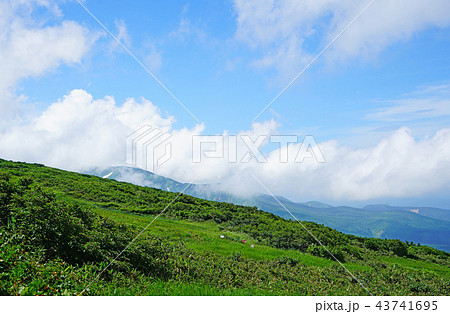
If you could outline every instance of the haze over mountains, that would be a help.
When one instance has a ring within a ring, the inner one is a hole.
[[[362,208],[346,206],[334,206],[316,201],[312,201],[304,203],[297,203],[280,196],[276,197],[298,220],[318,222],[342,232],[366,237],[387,238],[393,238],[427,245],[450,252],[450,210],[431,207],[393,206],[382,204],[368,205]],[[102,171],[93,171],[89,173],[102,177],[160,189],[175,192],[182,192],[197,197],[217,201],[229,202],[242,205],[255,206],[262,210],[273,213],[287,219],[293,219],[290,213],[285,210],[272,196],[261,194],[242,197],[220,191],[220,185],[189,185],[137,168],[121,166],[106,169]]]

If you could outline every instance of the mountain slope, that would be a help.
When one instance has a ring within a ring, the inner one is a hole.
[[[341,206],[328,208],[315,208],[313,209],[303,206],[305,205],[284,200],[283,204],[297,219],[312,221],[326,225],[346,233],[363,236],[382,238],[391,238],[425,244],[445,250],[450,252],[450,222],[445,220],[436,219],[420,215],[413,212],[402,210],[371,210]],[[285,218],[291,218],[290,214],[280,207],[278,203],[269,196],[254,199],[253,205],[276,214]]]
[[[383,204],[376,204],[372,205],[368,205],[363,208],[371,211],[399,211],[410,212],[427,217],[442,220],[450,221],[450,210],[431,207],[411,207],[391,206]]]
[[[396,240],[369,239],[347,235],[315,223],[303,222],[310,234],[297,223],[254,208],[205,200],[151,188],[35,165],[0,160],[0,294],[15,295],[67,295],[78,294],[103,295],[357,295],[372,293],[376,295],[400,294],[427,295],[448,294],[450,285],[450,254],[427,247],[409,244]],[[363,285],[355,282],[334,258],[338,259]],[[315,235],[327,248],[319,246],[311,234]]]
[[[396,239],[424,244],[450,252],[450,210],[427,207],[396,207],[385,205],[369,205],[363,208],[359,208],[344,206],[334,207],[330,205],[318,202],[296,203],[282,197],[277,197],[282,203],[297,219],[319,223],[343,232],[359,236]],[[113,167],[97,173],[91,173],[100,176],[109,175],[108,178],[140,185],[159,188],[165,190],[176,192],[185,190],[186,194],[210,200],[223,201],[249,206],[256,206],[261,209],[287,219],[294,219],[272,196],[262,194],[247,198],[237,197],[228,193],[221,192],[217,186],[199,185],[188,185],[141,169],[129,167]]]

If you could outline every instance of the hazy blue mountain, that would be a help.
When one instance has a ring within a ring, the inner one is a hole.
[[[316,208],[330,208],[334,206],[331,206],[331,205],[316,201],[308,201],[310,202],[301,203],[304,205]]]
[[[365,209],[375,211],[407,211],[415,213],[424,216],[444,220],[450,221],[450,210],[438,208],[430,207],[409,207],[391,206],[383,204],[376,204],[372,205],[368,205],[363,208]]]
[[[282,201],[283,205],[299,220],[303,220],[312,221],[326,225],[346,233],[362,236],[384,238],[393,238],[425,244],[448,251],[450,251],[450,222],[447,220],[427,217],[407,210],[379,210],[349,207],[344,206],[325,208],[312,208],[299,203]],[[292,216],[274,200],[269,197],[259,197],[251,204],[260,208],[278,215],[285,218],[292,218]]]
[[[143,186],[148,186],[174,192],[178,192],[183,190],[188,184],[181,183],[172,179],[157,175],[151,172],[147,171],[137,168],[132,167],[118,166],[99,171],[91,171],[88,173],[105,178],[121,181]]]
[[[297,203],[280,196],[276,197],[286,208],[285,210],[272,196],[261,194],[244,198],[220,191],[220,185],[189,185],[137,168],[119,166],[100,171],[93,171],[89,173],[102,177],[144,186],[148,186],[174,192],[182,192],[197,197],[217,201],[229,202],[242,205],[255,206],[262,210],[273,213],[284,218],[291,219],[295,218],[301,221],[311,221],[326,225],[342,232],[361,236],[383,238],[396,238],[401,240],[424,244],[446,251],[450,251],[450,210],[428,207],[403,207],[380,204],[376,205],[368,205],[362,208],[343,206],[333,206],[315,201],[303,203]]]

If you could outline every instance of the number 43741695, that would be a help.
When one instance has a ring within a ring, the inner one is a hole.
[[[420,311],[421,310],[437,310],[437,301],[378,301],[376,305],[376,307],[380,310],[416,310]]]

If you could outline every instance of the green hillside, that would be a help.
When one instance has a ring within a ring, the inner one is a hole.
[[[55,169],[43,166],[0,160],[0,295],[290,295],[448,295],[450,291],[450,254],[432,248],[399,241],[365,238],[345,234],[315,223],[307,222],[302,223],[314,236],[308,233],[298,222],[284,219],[256,208],[204,200],[185,195]],[[327,249],[317,245],[316,237]],[[329,253],[340,261],[341,265]]]
[[[325,225],[344,233],[367,237],[395,239],[419,243],[450,252],[450,210],[425,207],[398,207],[383,205],[370,205],[360,208],[345,206],[336,207],[319,202],[297,203],[280,196],[277,197],[290,212],[289,214],[271,195],[259,194],[247,197],[238,197],[229,193],[221,192],[219,186],[209,185],[189,185],[137,168],[120,166],[109,168],[103,171],[90,173],[100,176],[107,176],[108,178],[139,185],[153,187],[175,192],[183,191],[187,194],[197,197],[217,201],[222,201],[249,206],[255,206],[263,210],[287,219],[292,219],[291,213],[299,220],[310,221]]]

